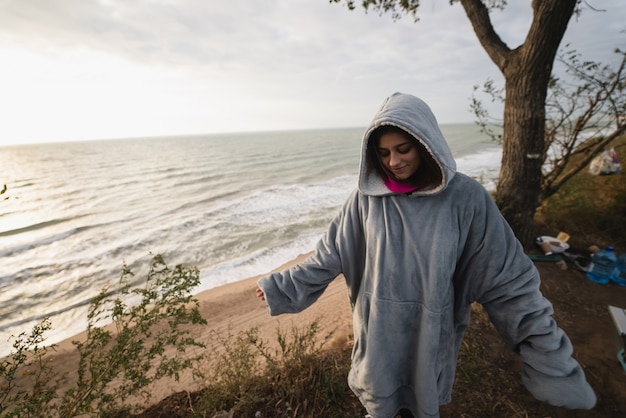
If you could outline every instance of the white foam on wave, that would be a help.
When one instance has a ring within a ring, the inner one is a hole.
[[[273,247],[257,251],[248,255],[212,266],[201,271],[200,276],[201,283],[197,289],[195,289],[196,293],[230,283],[240,281],[261,274],[265,274],[278,267],[296,258],[301,255],[312,251],[322,236],[322,233],[316,233],[305,236],[302,236],[295,240]]]
[[[340,206],[354,188],[356,183],[356,176],[343,176],[323,183],[315,184],[296,184],[271,187],[265,190],[256,191],[242,199],[221,210],[227,214],[230,219],[252,225],[268,224],[283,225],[291,220],[300,219],[310,213],[328,208],[334,208]]]
[[[478,152],[463,156],[456,159],[457,165],[457,171],[461,172],[474,178],[480,182],[488,191],[494,191],[496,187],[501,163],[502,151],[500,147],[491,147]]]

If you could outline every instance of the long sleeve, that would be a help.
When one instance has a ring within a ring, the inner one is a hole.
[[[347,277],[355,271],[355,266],[360,264],[359,260],[360,256],[354,253],[359,251],[363,244],[358,212],[358,199],[356,191],[347,201],[343,208],[331,222],[327,231],[317,244],[313,253],[305,260],[292,268],[263,277],[258,282],[258,286],[263,290],[271,316],[286,313],[296,313],[305,309],[315,302],[323,293],[330,282],[343,272]]]
[[[595,405],[596,397],[585,377],[584,372],[578,362],[572,357],[573,347],[568,337],[557,325],[552,316],[553,308],[550,302],[541,294],[539,274],[493,202],[487,197],[483,210],[476,211],[467,239],[467,247],[475,249],[473,253],[467,255],[463,269],[471,275],[470,283],[478,283],[473,288],[473,298],[483,305],[491,320],[506,343],[521,356],[523,367],[522,382],[535,398],[559,406],[575,409],[590,409]]]

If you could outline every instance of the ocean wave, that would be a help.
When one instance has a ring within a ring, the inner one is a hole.
[[[92,226],[84,226],[82,227],[74,228],[39,240],[4,250],[0,250],[0,257],[7,257],[12,256],[26,252],[36,248],[46,246],[65,239],[69,237],[92,228]],[[23,232],[34,230],[29,228],[24,228]],[[56,224],[56,223],[46,225],[48,226]]]
[[[91,304],[94,298],[88,298],[55,310],[47,311],[44,313],[27,316],[11,322],[1,323],[0,326],[0,333],[12,328],[18,327],[22,325],[34,322],[38,322],[46,318],[49,318],[69,312],[78,308],[87,306]],[[110,296],[116,293],[116,291],[106,292],[106,296]]]
[[[70,221],[75,218],[61,218],[59,219],[55,219],[48,221],[38,223],[23,227],[5,231],[0,232],[0,237],[6,236],[10,236],[24,233],[46,228],[55,225]]]
[[[168,179],[176,179],[181,178],[186,180],[182,181],[179,181],[174,184],[174,187],[197,186],[205,186],[206,184],[214,181],[223,179],[223,176],[218,174],[206,174],[196,177],[190,177],[191,173],[187,172],[183,172],[177,175],[168,177]]]
[[[201,208],[205,210],[210,206],[208,205],[221,202],[228,198],[239,195],[241,195],[241,192],[233,190],[225,190],[227,191],[218,192],[194,201],[188,201],[166,212],[165,211],[165,215],[171,215],[179,213],[181,211],[196,208]]]
[[[257,190],[237,200],[225,203],[217,212],[225,215],[235,223],[244,222],[252,224],[263,224],[272,223],[283,226],[288,219],[298,219],[312,211],[318,210],[330,207],[339,207],[345,200],[356,185],[356,176],[348,175],[335,178],[323,183],[311,184],[292,184],[268,187],[264,190]]]
[[[195,289],[195,294],[221,285],[238,281],[261,274],[265,274],[279,266],[313,250],[315,245],[323,235],[322,233],[314,233],[306,235],[302,235],[295,239],[270,247],[266,247],[241,257],[229,259],[229,260],[200,270],[200,286]]]

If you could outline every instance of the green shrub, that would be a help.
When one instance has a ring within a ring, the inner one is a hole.
[[[45,319],[33,327],[30,334],[22,333],[16,337],[12,345],[13,349],[9,356],[0,361],[0,377],[2,384],[0,388],[0,414],[4,417],[45,417],[50,416],[47,411],[51,402],[57,395],[52,382],[55,376],[51,361],[46,356],[49,350],[53,350],[54,346],[47,347],[43,345],[45,338],[45,333],[52,328],[49,319]],[[30,391],[21,387],[19,381],[28,379],[34,382]]]

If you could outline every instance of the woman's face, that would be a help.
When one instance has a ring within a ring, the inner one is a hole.
[[[419,168],[422,160],[417,147],[412,140],[405,135],[397,132],[384,133],[380,136],[377,151],[381,162],[388,172],[391,173],[396,180],[404,181],[409,179]]]

